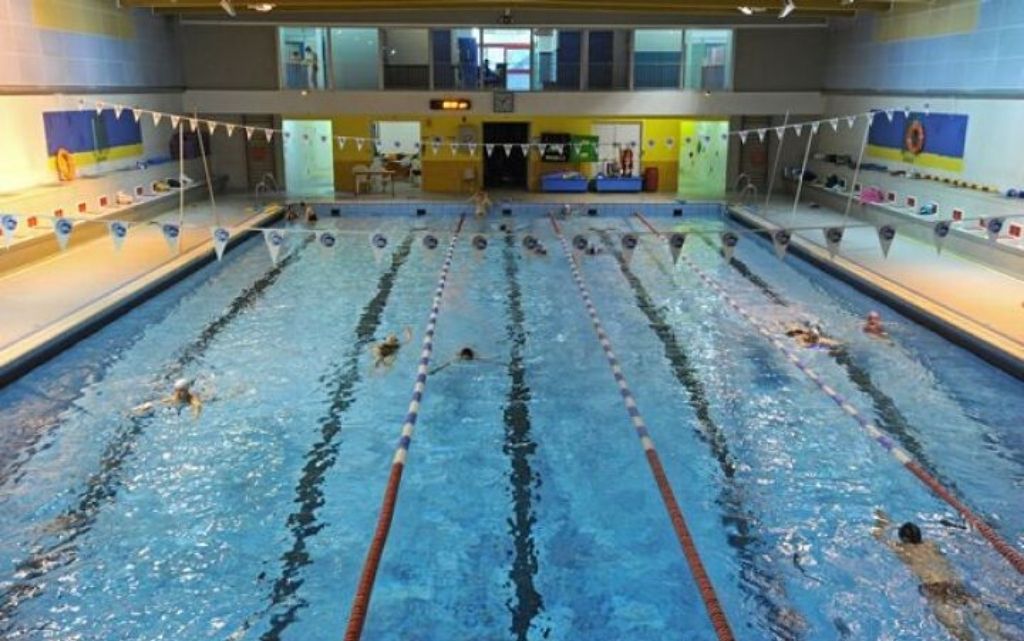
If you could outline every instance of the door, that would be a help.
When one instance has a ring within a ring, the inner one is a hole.
[[[495,144],[490,155],[484,154],[484,186],[489,189],[527,189],[528,183],[527,158],[517,144],[507,151],[503,144],[514,143],[527,143],[529,139],[529,123],[501,122],[499,123],[483,123],[483,140],[485,145]]]
[[[285,167],[285,177],[288,193],[298,196],[309,195],[334,195],[333,147],[332,124],[330,120],[283,120],[283,144]]]

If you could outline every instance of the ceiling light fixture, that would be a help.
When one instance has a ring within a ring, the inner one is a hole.
[[[234,17],[236,16],[236,12],[230,0],[220,0],[220,6],[229,16]]]
[[[753,15],[754,11],[751,7],[747,6],[738,6],[737,9],[739,11],[744,15],[749,16]]]
[[[784,6],[782,8],[778,16],[779,19],[785,19],[797,8],[793,0],[785,0]]]
[[[259,2],[261,3],[249,4],[248,3],[247,8],[254,11],[262,13],[266,13],[271,11],[275,8],[276,4],[269,2]]]

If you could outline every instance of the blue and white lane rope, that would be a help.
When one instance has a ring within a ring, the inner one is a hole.
[[[401,435],[393,457],[391,469],[377,522],[353,601],[344,636],[344,641],[359,641],[367,615],[375,579],[393,519],[401,480],[427,381],[437,320],[443,295],[446,287],[455,249],[465,218],[463,214],[459,220],[448,246],[433,299],[425,331],[411,399],[401,431]]]
[[[867,434],[935,493],[960,513],[1019,573],[1024,574],[1024,555],[1001,537],[997,532],[972,510],[958,499],[904,450],[846,399],[827,383],[797,355],[793,349],[782,342],[778,336],[743,308],[721,285],[711,278],[687,256],[681,254],[680,258],[700,280],[717,293],[735,311],[746,320],[776,348],[846,414],[855,420]],[[634,213],[636,217],[650,230],[660,237],[664,236],[641,213]]]
[[[570,266],[571,273],[618,387],[628,414],[643,448],[674,530],[711,622],[719,641],[735,641],[726,616],[691,535],[684,516],[671,487],[644,419],[640,411],[609,340],[573,253],[556,220],[552,216],[550,220]]]

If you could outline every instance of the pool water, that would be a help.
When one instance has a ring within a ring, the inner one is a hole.
[[[6,426],[0,435],[0,635],[3,639],[341,639],[375,522],[419,359],[419,345],[457,208],[414,216],[414,208],[361,206],[320,224],[342,232],[333,251],[295,235],[275,266],[260,238],[249,241],[0,392]],[[714,639],[714,633],[544,207],[513,206],[512,216],[468,221],[457,245],[439,317],[430,375],[363,639]],[[601,319],[638,403],[721,603],[738,639],[947,639],[917,587],[917,580],[870,533],[875,508],[920,524],[1003,626],[1008,638],[1023,638],[1024,581],[993,548],[876,443],[697,276],[623,209],[562,221],[565,236],[584,235],[605,252],[577,257]],[[810,366],[1019,549],[1024,546],[1023,384],[793,257],[778,261],[769,244],[745,234],[731,266],[709,241],[727,224],[717,207],[693,208],[677,219],[671,206],[644,206],[647,217],[665,232],[680,226],[691,232],[683,252],[757,318],[774,327],[810,318],[846,345],[842,353],[800,350]],[[134,417],[129,408],[164,395],[178,376],[192,377],[208,401],[199,419],[169,409]],[[374,368],[370,346],[409,327],[414,335],[390,368]],[[881,310],[893,342],[872,341],[859,330],[868,309]],[[627,260],[618,243],[626,230],[638,233],[641,244]],[[527,255],[520,247],[526,234],[542,240],[548,256]],[[463,345],[475,349],[476,362],[451,362]],[[428,230],[441,241],[433,251],[421,243]],[[389,239],[384,249],[370,247],[372,232]],[[482,251],[469,242],[479,232],[489,241]]]

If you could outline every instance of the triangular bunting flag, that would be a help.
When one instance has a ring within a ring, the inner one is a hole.
[[[877,232],[883,256],[887,258],[891,245],[896,235],[896,231],[894,227],[890,225],[883,225],[878,227]]]
[[[244,129],[246,136],[246,140],[251,140],[255,128],[250,126],[245,126]]]
[[[739,139],[741,143],[741,144],[745,145],[749,132],[747,131],[739,131],[738,134]]]
[[[265,229],[263,232],[265,242],[273,264],[277,264],[279,255],[285,241],[284,234],[275,229]]]
[[[181,231],[179,225],[172,223],[163,223],[161,227],[162,234],[168,246],[169,250],[176,253],[180,248],[180,237]]]
[[[636,234],[628,233],[621,238],[622,252],[623,260],[628,264],[630,263],[634,252],[640,242]]]
[[[830,227],[823,230],[827,249],[829,253],[830,258],[834,258],[838,252],[844,233],[843,228],[837,227]]]
[[[95,106],[96,114],[99,115],[101,114],[104,108],[104,103],[99,101],[94,104],[96,105]]]
[[[783,139],[785,131],[785,127],[775,127],[774,130],[777,135],[777,136],[781,141]]]
[[[180,121],[180,117],[176,115],[170,115],[169,117],[173,129],[176,129],[178,126]]]
[[[235,124],[225,123],[225,128],[227,135],[229,138],[232,136],[235,129]]]
[[[355,142],[357,149],[357,151],[361,152],[366,141],[365,139],[361,138],[352,138]]]
[[[387,237],[380,233],[374,233],[370,239],[371,248],[374,256],[375,262],[379,264],[388,243]]]
[[[854,115],[850,115],[852,116],[847,116],[846,120],[849,128],[852,129],[855,125],[857,117]]]
[[[477,148],[477,143],[468,143],[467,145],[468,151],[471,156],[475,156]]]
[[[138,108],[134,107],[131,109],[133,117],[136,123],[139,123],[140,120],[142,115],[142,111]]]
[[[61,250],[66,250],[73,227],[71,221],[65,218],[59,218],[54,221],[53,229],[59,246]]]
[[[936,247],[937,254],[941,254],[944,243],[951,230],[951,226],[949,221],[937,221],[933,228],[933,236]]]
[[[906,106],[905,106],[903,112],[904,110],[905,119],[909,121],[910,115],[910,108]]]
[[[810,126],[811,134],[813,135],[817,135],[819,130],[820,124],[819,122],[813,122]]]
[[[122,105],[114,105],[114,109],[115,119],[119,120],[121,117],[123,110],[124,109]]]
[[[0,220],[0,225],[2,228],[5,246],[9,248],[13,239],[14,233],[18,225],[18,220],[16,216],[9,214],[4,214]]]
[[[799,137],[802,133],[803,128],[803,124],[801,123],[802,124],[797,124],[792,126],[792,128],[795,134]]]
[[[343,136],[337,136],[336,140],[338,147],[339,150],[344,150],[346,142],[347,142],[347,138]]]
[[[317,238],[319,246],[324,249],[327,250],[333,249],[337,243],[337,237],[332,231],[323,231],[318,234]]]
[[[511,144],[503,144],[502,147],[506,157],[511,157],[511,156],[513,149],[513,145]]]
[[[887,118],[890,123],[892,123],[894,118],[894,110],[892,109],[886,109],[885,112]]]
[[[150,113],[154,127],[159,126],[162,116],[163,115],[155,111]]]
[[[108,231],[114,245],[115,251],[119,251],[123,244],[129,229],[125,223],[118,221],[112,221],[108,223]]]
[[[999,235],[1002,230],[1004,222],[1002,218],[991,218],[986,221],[986,229],[989,242],[994,242],[998,239]]]
[[[728,231],[721,234],[722,254],[727,262],[731,262],[735,253],[735,249],[739,241],[739,236],[734,232]]]
[[[195,118],[188,119],[191,131],[198,132],[199,120]]]
[[[217,259],[219,261],[221,260],[225,251],[228,242],[230,238],[230,233],[226,228],[218,227],[211,230],[212,237]]]
[[[530,144],[520,144],[519,147],[521,152],[524,156],[524,157],[529,155],[530,148]]]
[[[686,239],[686,235],[683,233],[677,232],[670,235],[668,240],[668,244],[672,259],[674,264],[677,263]]]
[[[450,147],[451,155],[457,155],[459,146],[458,143],[453,142],[449,145]]]
[[[439,142],[435,140],[431,144],[432,155],[437,155],[441,146],[440,142]]]
[[[488,157],[490,157],[493,153],[494,148],[494,144],[485,144],[485,152]]]
[[[273,140],[274,131],[273,129],[264,129],[264,134],[267,142],[269,143]]]
[[[780,229],[772,233],[772,242],[776,255],[780,260],[784,258],[791,240],[791,234],[789,231]]]
[[[760,142],[764,143],[767,132],[767,130],[762,128],[757,130],[757,134]]]
[[[839,119],[837,118],[830,118],[829,123],[832,127],[834,131],[834,132],[838,132],[839,124]]]

